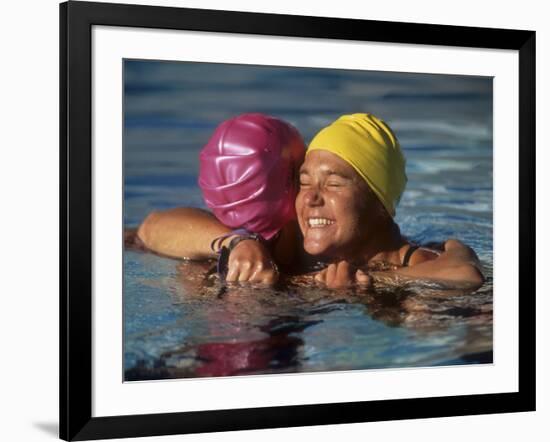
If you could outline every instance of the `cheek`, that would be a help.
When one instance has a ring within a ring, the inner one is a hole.
[[[339,231],[342,238],[354,238],[361,235],[369,221],[368,209],[365,205],[363,199],[355,194],[353,194],[339,200],[334,210],[340,227]]]
[[[363,201],[362,204],[358,204],[356,209],[358,214],[358,222],[361,228],[364,233],[370,233],[378,228],[380,224],[381,220],[380,215],[379,208],[375,201],[372,200],[368,201]]]
[[[353,224],[358,223],[364,212],[364,209],[360,203],[357,200],[356,196],[352,194],[353,195],[341,195],[337,198],[335,198],[333,203],[334,211],[337,217],[341,219],[342,223],[349,224]]]
[[[295,208],[299,225],[302,226],[303,217],[302,212],[304,206],[303,201],[303,193],[299,192],[296,198],[295,203]]]
[[[302,192],[298,192],[295,202],[295,209],[298,216],[299,217],[300,217],[303,206],[303,196]]]

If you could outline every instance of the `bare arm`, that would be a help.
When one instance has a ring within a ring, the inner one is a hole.
[[[160,212],[154,212],[147,216],[138,229],[137,236],[146,248],[156,253],[174,258],[200,260],[218,257],[210,247],[213,240],[230,232],[231,229],[220,223],[214,215],[204,210],[193,208],[176,208]],[[264,244],[253,240],[246,240],[238,243],[229,256],[228,266],[227,281],[240,281],[261,282],[271,284],[278,280],[278,271],[270,252]],[[293,262],[296,239],[296,223],[289,223],[282,231],[272,251],[278,264],[284,268]],[[231,237],[223,241],[223,245],[227,245]]]
[[[375,277],[396,276],[408,279],[433,281],[442,283],[452,287],[467,287],[475,289],[479,288],[484,282],[484,277],[481,270],[482,266],[475,252],[469,247],[457,240],[452,239],[445,242],[444,247],[444,251],[438,256],[433,255],[429,252],[420,249],[413,255],[409,266],[400,268],[389,272],[381,272],[371,273]]]
[[[149,250],[172,258],[205,259],[217,257],[211,249],[210,244],[214,239],[231,231],[228,227],[222,224],[209,212],[195,208],[175,208],[164,211],[150,213],[138,228],[137,236]]]
[[[445,244],[443,252],[438,256],[423,250],[416,251],[411,259],[409,267],[404,267],[389,271],[371,272],[367,273],[350,265],[347,261],[341,261],[330,265],[316,275],[315,279],[331,288],[345,287],[356,283],[362,285],[369,285],[374,282],[395,285],[420,280],[439,283],[448,288],[477,289],[483,284],[484,280],[479,259],[473,250],[457,240],[448,240]]]

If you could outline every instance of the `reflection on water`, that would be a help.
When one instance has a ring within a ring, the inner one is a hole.
[[[146,271],[126,289],[126,316],[132,318],[161,314],[159,329],[148,321],[142,327],[148,327],[147,333],[126,335],[127,380],[276,373],[303,372],[492,362],[492,287],[490,281],[474,294],[415,288],[367,291],[360,289],[330,291],[316,285],[311,276],[292,277],[273,288],[222,283],[218,280],[208,284],[203,281],[209,265],[187,262],[176,264],[171,260],[153,257],[161,262],[162,274]],[[129,299],[148,298],[164,294],[161,305],[157,305],[154,312],[142,304],[136,305]],[[135,252],[126,252],[126,259],[138,263],[151,260],[151,256]]]
[[[127,61],[125,65],[125,226],[136,226],[149,211],[184,205],[204,207],[196,181],[199,151],[218,122],[242,112],[264,112],[286,119],[298,127],[308,142],[317,130],[341,114],[353,112],[372,112],[384,118],[396,131],[407,157],[408,186],[397,211],[397,222],[408,237],[420,243],[439,242],[451,237],[462,239],[476,250],[486,267],[487,283],[473,294],[445,291],[424,285],[395,289],[329,291],[316,285],[311,277],[289,278],[273,288],[227,285],[204,277],[212,264],[180,262],[129,250],[124,253],[125,358],[126,380],[426,366],[492,362],[492,316],[493,309],[492,258],[492,82],[488,78],[218,65]]]

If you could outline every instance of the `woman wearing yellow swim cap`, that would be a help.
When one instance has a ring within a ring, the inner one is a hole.
[[[317,134],[312,141],[307,152],[306,159],[300,170],[300,191],[296,203],[300,226],[304,236],[304,248],[309,254],[329,256],[333,258],[352,258],[375,239],[381,240],[383,236],[396,235],[395,226],[391,220],[406,183],[405,162],[398,143],[393,133],[385,123],[370,114],[354,114],[343,116]]]
[[[459,282],[479,286],[483,280],[475,253],[458,241],[446,241],[443,254],[413,246],[401,234],[393,219],[397,205],[406,186],[405,160],[398,141],[392,130],[381,120],[370,114],[354,114],[342,116],[319,132],[310,143],[305,160],[300,170],[300,189],[296,201],[296,207],[299,225],[302,232],[304,249],[309,255],[327,257],[332,263],[315,278],[330,287],[341,287],[355,282],[364,283],[373,282],[364,269],[373,264],[382,263],[394,269],[385,276],[392,274],[397,276]]]

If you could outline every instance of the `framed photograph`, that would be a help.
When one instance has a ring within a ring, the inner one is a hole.
[[[535,34],[528,31],[68,1],[60,5],[60,256],[60,438],[84,440],[526,411],[535,410]]]

